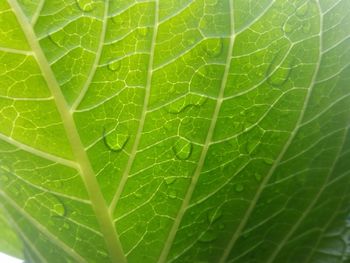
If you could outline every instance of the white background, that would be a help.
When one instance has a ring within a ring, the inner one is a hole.
[[[19,259],[9,256],[0,252],[0,263],[23,263],[23,261]]]

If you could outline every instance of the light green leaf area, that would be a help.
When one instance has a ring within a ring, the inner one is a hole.
[[[158,263],[169,262],[291,263],[300,262],[344,262],[350,258],[349,230],[350,224],[350,134],[350,0],[344,0],[109,0],[2,0],[0,8],[0,203],[24,246],[26,261],[56,263],[75,262]],[[18,248],[18,244],[7,238],[1,227],[0,243]]]
[[[0,229],[1,233],[0,246],[0,251],[5,253],[19,258],[23,258],[22,251],[22,246],[16,234],[14,229],[8,224],[7,220],[3,214],[2,215],[2,211],[0,211],[1,212],[0,217]]]

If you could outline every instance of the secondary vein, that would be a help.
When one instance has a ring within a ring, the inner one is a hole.
[[[58,246],[71,257],[79,263],[85,263],[87,262],[83,257],[73,250],[61,240],[51,233],[47,228],[42,225],[28,214],[27,212],[8,196],[4,193],[5,192],[0,191],[0,196],[2,196],[10,206],[14,209],[24,217],[36,228],[44,234],[50,241]]]
[[[166,261],[172,245],[181,222],[184,215],[190,203],[191,198],[201,173],[213,136],[222,103],[224,99],[224,94],[227,83],[231,62],[233,50],[234,43],[236,35],[234,29],[234,15],[233,4],[230,0],[230,20],[231,34],[230,38],[229,47],[226,60],[224,73],[221,84],[219,93],[207,135],[196,169],[192,178],[191,182],[181,206],[175,219],[161,254],[158,261],[160,263],[162,263]]]
[[[264,190],[264,188],[274,173],[293,141],[302,124],[303,119],[305,114],[308,103],[309,103],[313,88],[316,82],[317,75],[319,71],[321,61],[322,53],[321,38],[320,41],[320,48],[315,70],[311,79],[310,85],[303,104],[298,120],[287,141],[267,174],[259,186],[255,195],[251,201],[249,206],[240,223],[229,242],[220,260],[220,263],[226,262],[229,255],[236,242],[241,234],[254,210],[254,209],[260,198],[260,197]],[[321,22],[321,26],[320,33],[322,29],[322,20]]]
[[[104,16],[102,22],[102,27],[99,39],[99,44],[96,52],[95,59],[92,66],[86,81],[85,82],[83,87],[78,96],[71,107],[70,111],[74,113],[75,110],[79,105],[85,96],[86,93],[90,85],[98,67],[102,52],[104,44],[106,34],[108,17],[109,3],[110,0],[106,0],[108,1],[105,1],[105,7]]]
[[[152,76],[153,74],[154,54],[158,29],[159,0],[155,0],[155,8],[154,29],[151,44],[150,59],[149,57],[147,79],[143,107],[140,119],[138,128],[133,146],[125,169],[115,194],[109,208],[110,213],[113,214],[114,211],[125,185],[132,167],[132,165],[136,156],[145,122],[149,102],[151,87]]]

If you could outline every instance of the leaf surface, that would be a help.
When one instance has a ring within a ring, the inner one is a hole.
[[[22,246],[13,228],[9,225],[7,221],[8,221],[3,214],[0,214],[0,226],[1,236],[2,236],[0,240],[0,251],[15,257],[21,258],[23,257],[22,252]]]
[[[346,0],[290,0],[195,0],[116,1],[112,0],[8,0],[0,2],[0,201],[25,247],[25,257],[30,262],[311,262],[343,262],[349,258],[348,230],[350,169],[349,157],[350,91],[350,1]]]

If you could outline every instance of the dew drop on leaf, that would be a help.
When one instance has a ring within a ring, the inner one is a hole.
[[[63,47],[63,41],[65,36],[63,32],[59,31],[57,32],[48,34],[48,38],[52,43],[58,47]]]
[[[217,209],[210,211],[208,214],[208,220],[210,224],[213,224],[222,217],[222,210],[220,209],[218,210]]]
[[[306,16],[308,12],[309,8],[309,5],[306,1],[306,3],[302,5],[298,8],[297,7],[296,14],[299,18],[302,18]]]
[[[61,217],[65,215],[66,214],[66,210],[63,204],[59,201],[53,205],[53,215],[55,216],[59,216]]]
[[[209,230],[204,233],[204,234],[200,236],[199,240],[200,242],[204,242],[205,243],[214,241],[218,237],[216,232],[212,231],[214,230]]]
[[[97,253],[98,254],[100,259],[104,258],[108,258],[108,254],[104,251],[98,250]]]
[[[114,61],[109,63],[108,65],[108,69],[112,71],[118,71],[121,67],[121,62],[119,59],[118,61]]]
[[[242,192],[244,190],[244,186],[241,184],[237,184],[235,188],[236,192]]]
[[[184,39],[183,42],[184,46],[191,46],[195,44],[196,40],[195,36],[194,35],[190,35]]]
[[[168,177],[164,179],[164,180],[167,185],[171,185],[172,184],[176,181],[176,177]]]
[[[176,127],[176,125],[175,127],[171,121],[165,121],[163,125],[164,130],[168,132],[169,131],[170,131]]]
[[[177,191],[175,190],[169,190],[168,193],[168,197],[172,199],[178,198],[177,197]]]
[[[246,145],[246,151],[250,154],[253,152],[257,145],[257,142],[255,141],[248,141]]]
[[[186,118],[182,119],[181,123],[184,125],[187,125],[193,123],[193,119],[189,117],[184,117]]]
[[[310,22],[307,22],[303,24],[302,29],[303,33],[309,33],[311,29],[311,25]]]
[[[264,162],[269,165],[273,164],[275,162],[273,161],[275,160],[266,158],[265,160],[264,158]]]
[[[204,49],[206,53],[209,57],[217,57],[222,53],[223,47],[223,41],[220,37],[220,39],[209,39],[205,44]]]
[[[283,27],[283,31],[286,33],[289,33],[293,31],[294,30],[294,26],[288,22],[286,22]]]
[[[260,181],[262,179],[262,175],[258,173],[254,173],[256,174],[254,176],[257,181]]]
[[[141,29],[140,27],[137,31],[137,34],[141,36],[142,37],[144,37],[148,35],[149,29],[148,27],[142,27]]]
[[[246,232],[242,234],[242,236],[244,239],[248,238],[249,234],[249,232]]]
[[[213,5],[211,6],[218,4],[218,1],[220,0],[208,0],[207,3],[209,5]]]
[[[104,131],[104,141],[107,147],[112,151],[118,152],[122,150],[125,146],[127,143],[130,136],[125,134],[119,133],[115,130],[108,134],[107,135]]]
[[[289,65],[279,65],[280,61],[277,60],[279,54],[276,54],[276,55],[273,59],[266,72],[267,83],[275,87],[280,87],[284,85],[288,80],[292,71],[293,66],[292,68],[291,62]]]
[[[12,186],[11,189],[12,194],[17,197],[21,195],[22,191],[18,185],[14,186]]]
[[[195,98],[191,97],[193,98],[188,98],[184,100],[173,103],[168,110],[169,113],[179,114],[179,113],[183,112],[187,109],[191,108],[192,107],[198,107],[203,105],[207,100],[207,98],[203,97],[197,97]]]
[[[90,0],[76,0],[78,6],[80,10],[85,11],[83,12],[88,12],[92,11],[95,7],[95,5],[94,1]]]
[[[190,238],[194,235],[193,234],[191,231],[187,231],[186,235],[188,235],[186,236]]]
[[[56,189],[62,189],[64,186],[63,181],[55,181],[54,180],[53,185]]]
[[[184,160],[188,159],[191,155],[193,147],[191,142],[181,138],[182,139],[177,140],[175,144],[172,149],[176,157],[180,160]]]
[[[64,222],[63,227],[63,229],[68,230],[70,229],[70,224],[66,222]]]

